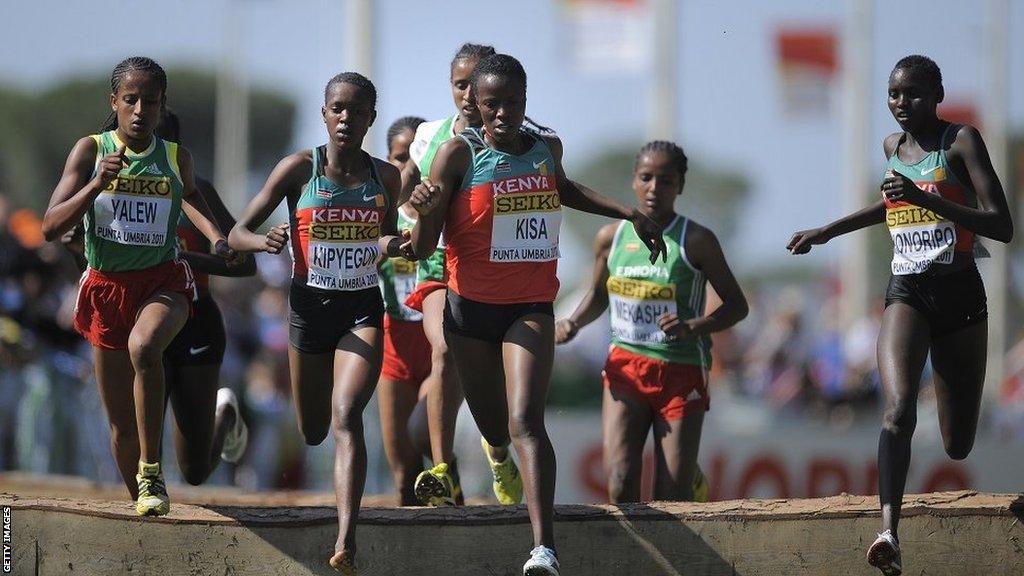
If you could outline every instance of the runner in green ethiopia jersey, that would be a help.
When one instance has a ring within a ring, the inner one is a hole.
[[[714,233],[674,210],[674,199],[682,193],[688,161],[682,149],[670,142],[654,141],[644,146],[637,155],[633,183],[639,209],[663,226],[668,259],[651,262],[644,245],[632,227],[620,223],[602,227],[595,240],[595,267],[589,290],[571,316],[556,323],[556,341],[561,344],[573,340],[579,329],[593,321],[608,308],[611,323],[611,347],[604,371],[603,430],[609,500],[616,503],[639,501],[641,494],[640,476],[643,445],[651,428],[665,458],[656,465],[655,500],[707,500],[708,485],[696,462],[704,413],[709,407],[708,376],[711,360],[711,333],[727,329],[747,316],[747,302],[727,263]],[[706,284],[710,283],[723,302],[706,315]]]
[[[431,347],[431,373],[424,384],[431,457],[435,467],[419,475],[416,482],[416,493],[422,504],[434,505],[463,500],[453,448],[457,415],[464,398],[445,339],[442,323],[446,297],[444,236],[429,257],[419,260],[417,272],[417,287],[406,303],[423,312],[423,328]],[[479,60],[495,53],[494,47],[467,43],[457,51],[451,63],[449,82],[457,113],[443,119],[419,124],[409,151],[411,160],[402,171],[403,201],[415,186],[430,177],[433,160],[440,146],[468,127],[481,125],[479,111],[470,97],[470,76]]]
[[[394,256],[381,263],[380,282],[385,304],[383,362],[377,390],[381,424],[382,441],[401,506],[411,506],[420,504],[414,492],[415,480],[423,470],[423,457],[431,457],[429,432],[427,428],[426,382],[431,372],[431,348],[423,329],[422,313],[407,306],[405,302],[417,285],[417,262]],[[424,119],[408,116],[393,122],[387,131],[388,161],[401,171],[411,161],[409,151],[417,127],[423,123]],[[398,207],[398,229],[400,233],[408,232],[415,224],[417,212],[407,203]]]
[[[230,241],[239,251],[280,253],[291,235],[294,266],[289,299],[289,356],[291,384],[300,430],[307,445],[319,445],[331,431],[335,441],[335,481],[339,529],[329,564],[347,576],[356,574],[356,524],[368,466],[361,414],[372,396],[381,369],[384,305],[378,282],[378,257],[412,256],[398,235],[396,209],[401,177],[395,167],[362,151],[363,139],[376,117],[377,88],[362,74],[347,72],[334,76],[325,86],[322,114],[328,137],[326,144],[294,153],[280,161],[231,231]],[[290,223],[273,227],[265,234],[254,233],[284,200],[291,211]]]
[[[197,193],[191,156],[186,149],[154,135],[166,105],[167,76],[153,59],[133,56],[116,65],[111,76],[111,118],[103,133],[80,139],[71,151],[61,178],[53,192],[42,226],[46,240],[56,240],[84,221],[86,270],[81,280],[73,325],[93,345],[97,380],[110,422],[111,444],[119,470],[140,515],[165,515],[171,509],[160,464],[160,441],[165,410],[164,351],[185,324],[196,296],[195,280],[188,264],[177,259],[175,230],[182,210],[213,248],[215,255],[228,260],[236,259],[201,194]]]

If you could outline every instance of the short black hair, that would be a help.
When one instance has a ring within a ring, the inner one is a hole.
[[[893,73],[897,70],[903,69],[918,75],[925,80],[932,90],[941,95],[943,94],[942,76],[940,68],[931,58],[921,55],[909,55],[899,60],[893,68]]]
[[[377,98],[377,91],[373,83],[365,76],[356,72],[343,72],[336,75],[329,80],[325,87],[324,94],[324,99],[326,100],[332,87],[338,84],[345,83],[354,85],[366,91],[370,98],[373,110],[376,108]]]
[[[470,80],[471,88],[474,92],[480,78],[489,75],[493,75],[511,78],[521,81],[525,89],[527,85],[527,78],[525,70],[520,62],[515,58],[506,54],[495,53],[480,60],[475,67]]]
[[[424,118],[413,116],[404,116],[394,121],[388,128],[386,141],[389,152],[394,138],[407,129],[412,130],[414,133],[419,125],[425,122]]]
[[[660,140],[656,140],[647,143],[641,148],[636,157],[635,161],[634,170],[638,164],[641,157],[648,153],[663,153],[668,154],[679,173],[680,177],[685,177],[688,167],[688,159],[682,148],[673,142]]]

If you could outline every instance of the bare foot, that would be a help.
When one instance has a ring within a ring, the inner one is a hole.
[[[342,550],[335,553],[329,561],[330,566],[335,570],[341,573],[345,576],[356,576],[357,572],[354,562],[354,553]]]

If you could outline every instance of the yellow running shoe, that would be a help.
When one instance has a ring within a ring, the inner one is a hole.
[[[456,494],[453,481],[449,473],[448,465],[442,462],[430,469],[422,472],[417,476],[414,486],[414,492],[417,498],[422,504],[432,506],[454,506]]]
[[[504,505],[514,505],[520,503],[522,499],[523,488],[522,479],[510,452],[503,462],[495,462],[490,455],[490,446],[482,436],[481,444],[491,470],[494,480],[492,487],[497,500]]]
[[[699,466],[696,469],[693,485],[693,502],[709,502],[709,482]]]
[[[138,496],[136,504],[137,514],[144,516],[157,516],[169,514],[170,504],[162,474],[160,463],[150,464],[139,460],[139,471],[136,477],[138,488]]]

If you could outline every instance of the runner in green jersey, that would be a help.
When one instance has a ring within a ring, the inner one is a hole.
[[[356,574],[356,525],[368,464],[361,414],[372,395],[380,373],[384,307],[378,283],[378,258],[411,255],[397,234],[396,202],[400,189],[400,174],[395,167],[362,151],[363,138],[376,117],[377,88],[362,74],[347,72],[334,76],[325,87],[322,115],[329,139],[326,144],[289,155],[279,162],[232,230],[229,239],[239,251],[280,253],[292,235],[293,279],[290,291],[289,359],[291,384],[300,430],[308,445],[319,445],[331,431],[335,441],[334,485],[337,498],[339,532],[329,564],[348,576]],[[272,227],[265,235],[254,232],[284,200],[292,213],[289,225]]]
[[[421,313],[405,305],[406,299],[416,287],[417,263],[400,257],[386,259],[380,266],[380,283],[385,303],[383,361],[378,387],[378,404],[380,416],[382,441],[401,506],[412,506],[420,504],[414,492],[414,481],[423,470],[423,457],[430,457],[429,434],[427,427],[425,396],[428,388],[422,385],[431,373],[431,347],[424,333]],[[401,171],[411,161],[409,150],[417,128],[425,121],[421,118],[408,116],[396,120],[387,131],[388,161]],[[398,232],[412,230],[418,213],[407,202],[398,208]]]
[[[663,226],[668,260],[651,262],[641,240],[631,226],[612,224],[600,229],[594,244],[596,261],[590,289],[571,316],[556,323],[556,343],[572,341],[579,329],[593,321],[608,308],[611,318],[612,344],[604,373],[603,430],[609,500],[616,503],[640,501],[641,492],[642,449],[651,427],[654,431],[657,455],[654,498],[658,500],[706,500],[706,484],[696,462],[704,413],[708,408],[707,374],[710,367],[710,333],[726,329],[743,319],[748,311],[746,300],[727,263],[713,232],[674,211],[674,199],[682,193],[688,161],[681,148],[670,142],[654,141],[641,148],[636,160],[633,183],[639,209]],[[705,284],[710,283],[723,302],[716,309],[705,315]]]
[[[888,79],[888,107],[902,130],[886,137],[882,146],[889,166],[880,188],[881,196],[874,204],[820,228],[795,232],[787,247],[792,254],[801,254],[838,236],[884,222],[891,231],[894,249],[890,278],[877,346],[878,365],[886,403],[878,446],[878,484],[882,530],[867,552],[867,561],[887,576],[894,576],[903,572],[898,530],[902,502],[911,456],[911,443],[917,420],[917,402],[923,366],[930,357],[941,433],[947,455],[958,460],[966,458],[974,444],[987,362],[987,302],[983,283],[975,263],[975,234],[1008,243],[1013,237],[1013,224],[1003,190],[978,129],[950,123],[937,117],[937,107],[944,97],[941,72],[934,60],[914,54],[898,61]]]
[[[190,267],[176,258],[175,229],[182,209],[220,257],[231,260],[235,258],[205,201],[197,192],[191,156],[185,148],[154,136],[166,103],[167,79],[164,70],[151,58],[131,57],[118,64],[112,72],[110,101],[113,122],[104,133],[80,139],[71,151],[62,176],[53,193],[41,227],[47,240],[57,240],[85,219],[85,253],[89,266],[83,277],[76,306],[75,327],[93,345],[97,381],[110,423],[112,450],[125,483],[140,515],[166,515],[170,507],[160,464],[160,444],[165,408],[163,352],[186,322],[196,291]]]
[[[431,255],[418,263],[417,286],[408,303],[423,313],[423,329],[431,346],[431,372],[424,384],[430,447],[434,467],[417,476],[416,493],[421,503],[434,505],[452,501],[461,502],[462,493],[453,449],[456,421],[463,396],[445,338],[442,324],[446,293],[444,271],[445,252],[442,240]],[[458,111],[456,115],[419,125],[409,151],[412,162],[407,163],[402,173],[403,191],[408,191],[430,176],[433,160],[440,146],[468,127],[481,125],[479,111],[470,97],[470,76],[479,60],[496,52],[493,47],[467,43],[458,50],[451,63],[449,79],[454,103]],[[502,503],[510,504],[519,503],[517,497],[514,502],[506,498]]]

